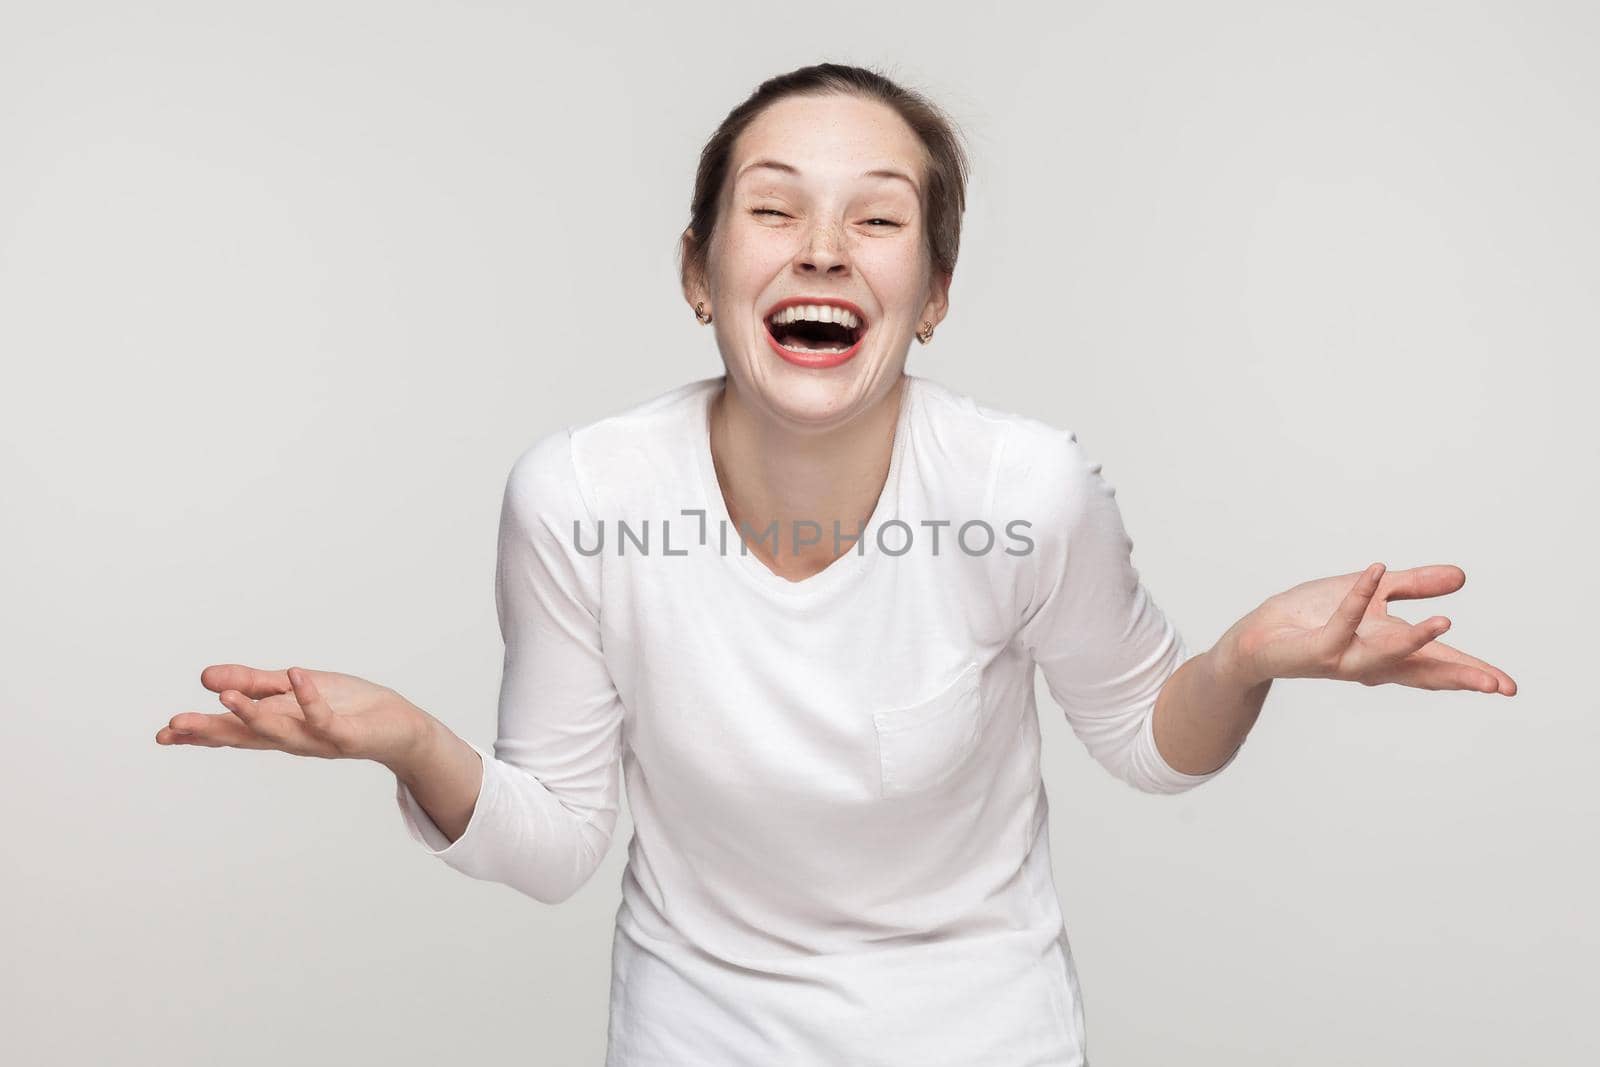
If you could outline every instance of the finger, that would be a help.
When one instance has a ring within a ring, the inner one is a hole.
[[[309,672],[298,668],[290,668],[286,673],[291,684],[293,694],[308,726],[313,733],[327,735],[333,730],[336,715],[321,695],[311,678]]]
[[[266,710],[262,703],[230,689],[219,697],[256,735],[272,743],[273,747],[298,754],[327,747],[309,735],[302,720],[296,717]]]
[[[265,748],[271,746],[230,712],[214,715],[187,711],[174,716],[166,727],[157,733],[157,742],[163,743],[199,745],[215,747]]]
[[[1385,566],[1381,563],[1375,563],[1365,570],[1342,600],[1327,623],[1323,626],[1318,643],[1326,654],[1337,655],[1350,645],[1382,578]]]
[[[155,735],[156,743],[163,745],[171,745],[187,743],[187,734],[175,730],[169,726],[159,728]]]
[[[166,745],[198,747],[256,749],[276,749],[275,745],[265,739],[252,734],[247,738],[236,740],[225,740],[211,736],[174,730],[171,726],[160,729],[155,737],[158,743]]]
[[[237,664],[217,664],[209,666],[202,671],[201,684],[207,689],[220,694],[227,690],[235,690],[249,697],[258,699],[263,697],[291,692],[291,687],[285,671],[268,671]]]
[[[1372,642],[1372,651],[1378,658],[1399,661],[1405,659],[1421,649],[1450,628],[1451,621],[1443,615],[1434,617],[1398,630],[1393,634]]]
[[[1386,679],[1405,686],[1433,690],[1469,690],[1488,693],[1496,692],[1498,681],[1490,674],[1468,666],[1435,659],[1418,658],[1397,664],[1386,673]]]
[[[1460,567],[1449,564],[1436,564],[1403,569],[1388,574],[1383,585],[1382,599],[1386,601],[1416,599],[1440,596],[1455,592],[1464,585],[1466,578],[1464,571]]]
[[[1475,668],[1488,674],[1497,680],[1499,692],[1503,695],[1511,696],[1516,694],[1518,690],[1515,680],[1503,670],[1483,660],[1465,653],[1455,647],[1442,642],[1437,641],[1419,651],[1418,655],[1423,657]]]
[[[201,732],[210,733],[225,732],[230,729],[236,732],[249,733],[248,729],[238,717],[229,711],[214,714],[198,712],[184,712],[173,716],[168,724],[180,732]]]

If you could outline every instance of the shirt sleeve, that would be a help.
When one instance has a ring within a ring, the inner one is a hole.
[[[556,904],[575,893],[591,876],[607,853],[619,810],[622,704],[601,653],[599,604],[600,556],[580,554],[573,534],[576,519],[592,539],[592,519],[577,475],[570,428],[534,442],[513,464],[502,500],[495,577],[496,610],[504,645],[497,737],[492,751],[473,744],[484,766],[479,796],[463,834],[450,843],[404,784],[397,781],[397,802],[409,834],[424,850],[471,877],[505,884],[541,902]]]
[[[1033,505],[1034,564],[1020,637],[1047,681],[1048,689],[1091,756],[1111,774],[1139,791],[1162,794],[1180,793],[1210,780],[1232,763],[1238,749],[1219,767],[1202,775],[1176,771],[1160,754],[1153,732],[1155,704],[1164,683],[1190,655],[1185,639],[1142,582],[1131,556],[1133,545],[1115,499],[1116,488],[1101,475],[1101,464],[1087,456],[1074,431],[1051,429],[1026,445],[1026,497]]]

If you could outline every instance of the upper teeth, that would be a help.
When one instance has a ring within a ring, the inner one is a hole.
[[[837,323],[854,330],[860,322],[854,314],[843,308],[830,305],[795,305],[773,314],[770,321],[776,325],[800,320]]]

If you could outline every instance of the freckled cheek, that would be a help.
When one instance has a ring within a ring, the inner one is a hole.
[[[853,259],[855,270],[862,277],[878,299],[888,305],[916,299],[926,267],[916,256],[889,250],[872,250],[857,254]]]
[[[858,267],[887,276],[914,276],[920,268],[917,255],[902,248],[888,246],[888,242],[862,242],[851,252],[851,258]]]
[[[727,261],[744,270],[756,269],[775,263],[781,263],[791,259],[794,253],[794,245],[790,241],[776,239],[763,233],[731,239],[725,250]]]

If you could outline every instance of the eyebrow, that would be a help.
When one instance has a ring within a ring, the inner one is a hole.
[[[792,165],[772,159],[760,158],[745,164],[735,176],[735,184],[747,173],[758,168],[769,168],[796,177],[800,176],[800,170]],[[860,178],[875,177],[889,179],[897,179],[907,182],[920,197],[920,189],[914,179],[899,170],[888,168],[877,168],[861,172]]]

